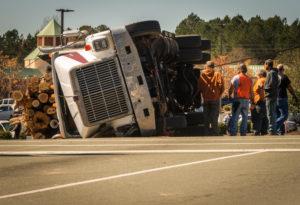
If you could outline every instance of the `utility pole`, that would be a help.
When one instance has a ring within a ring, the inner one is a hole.
[[[64,45],[63,38],[64,24],[64,13],[67,12],[74,12],[74,10],[66,9],[57,9],[56,11],[60,12],[61,14],[61,45]]]

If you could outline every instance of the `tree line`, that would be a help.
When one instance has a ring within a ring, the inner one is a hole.
[[[16,66],[20,65],[23,63],[23,59],[36,47],[36,39],[35,35],[28,34],[26,37],[21,34],[19,34],[17,30],[13,29],[6,32],[2,35],[0,35],[0,67],[9,64],[7,65],[13,64]]]
[[[192,13],[182,20],[176,28],[176,34],[180,35],[187,34],[197,34],[212,41],[212,54],[215,56],[229,54],[236,49],[242,49],[245,56],[253,58],[257,62],[262,62],[263,59],[270,58],[275,59],[282,50],[300,46],[300,21],[297,19],[289,24],[286,18],[282,18],[276,15],[267,19],[263,19],[259,16],[252,17],[248,20],[244,19],[240,14],[233,17],[226,16],[223,18],[217,18],[206,21],[200,18],[197,14]]]
[[[177,25],[175,33],[178,35],[187,34],[197,34],[204,38],[212,41],[212,51],[213,56],[224,55],[232,56],[232,60],[247,57],[253,58],[254,62],[260,63],[267,58],[276,58],[283,52],[278,52],[280,51],[298,46],[300,46],[300,22],[298,18],[293,22],[288,25],[286,18],[282,18],[278,16],[271,17],[263,20],[259,15],[246,20],[240,14],[233,17],[226,16],[223,18],[217,18],[206,21],[200,18],[197,14],[191,13]],[[18,63],[22,63],[24,58],[36,47],[36,39],[35,35],[28,34],[27,36],[20,35],[16,29],[8,31],[2,35],[0,35],[0,55],[4,58],[3,56],[17,59]],[[101,25],[94,27],[88,25],[84,25],[79,28],[81,30],[86,30],[90,33],[93,33],[109,29],[106,25]]]
[[[175,31],[177,35],[192,34],[199,34],[202,38],[211,40],[212,44],[211,52],[215,61],[223,61],[220,63],[230,63],[235,64],[240,61],[244,61],[249,58],[252,64],[261,64],[268,58],[274,59],[276,63],[284,63],[287,67],[286,72],[290,78],[298,96],[300,96],[300,39],[300,23],[299,18],[290,23],[288,23],[286,18],[282,18],[276,15],[266,19],[262,19],[259,15],[246,20],[240,14],[233,17],[227,16],[206,21],[200,18],[197,14],[192,13],[180,22]],[[290,97],[290,108],[292,112],[300,113],[300,107],[299,103],[293,102]]]

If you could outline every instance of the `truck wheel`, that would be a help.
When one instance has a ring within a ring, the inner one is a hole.
[[[191,126],[204,124],[204,118],[207,116],[204,116],[202,112],[196,112],[192,113],[187,113],[186,116],[188,126]]]
[[[199,49],[180,49],[179,54],[179,61],[182,63],[189,63],[193,64],[202,63],[202,52],[199,47]]]
[[[132,37],[136,37],[148,35],[158,35],[162,32],[161,31],[160,25],[158,21],[144,21],[140,22],[127,25],[125,27]]]
[[[206,62],[211,60],[211,54],[206,52],[203,52],[202,55],[202,59],[203,63],[207,63]]]
[[[201,45],[201,50],[204,50],[202,51],[206,50],[210,50],[211,48],[211,41],[209,40],[202,40]]]
[[[200,48],[201,46],[201,37],[198,35],[184,35],[180,36],[176,36],[175,40],[176,40],[180,49],[187,49]]]
[[[178,129],[187,127],[187,121],[185,116],[178,115],[178,116],[167,117],[166,120],[166,125],[167,129]]]

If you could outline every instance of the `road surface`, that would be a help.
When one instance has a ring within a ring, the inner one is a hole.
[[[162,137],[140,138],[104,138],[100,139],[74,140],[0,141],[0,205],[57,205],[96,205],[103,204],[108,205],[120,204],[124,205],[159,204],[206,204],[219,204],[226,205],[241,204],[245,205],[249,204],[292,204],[300,204],[300,136],[279,136],[277,137],[208,137]]]

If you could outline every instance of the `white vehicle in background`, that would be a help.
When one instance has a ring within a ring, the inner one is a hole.
[[[0,107],[4,105],[9,105],[14,109],[16,104],[15,100],[12,98],[5,98],[1,100],[0,101]]]
[[[0,120],[9,120],[11,117],[12,119],[12,117],[14,113],[13,107],[10,105],[0,105]]]

